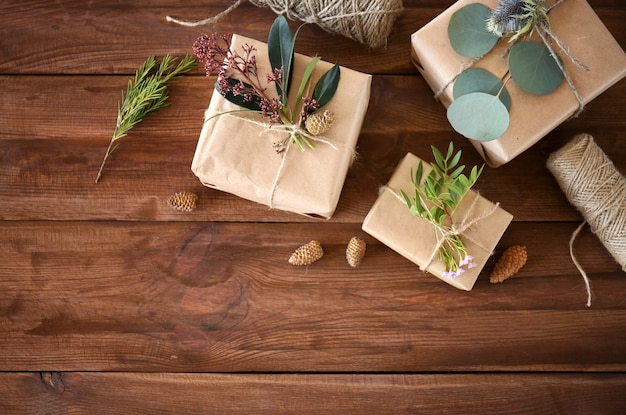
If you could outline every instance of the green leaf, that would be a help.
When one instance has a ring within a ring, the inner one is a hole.
[[[436,163],[432,162],[431,161],[430,165],[432,169],[433,172],[440,176],[443,176],[443,172],[441,168]]]
[[[458,167],[449,175],[451,179],[456,179],[461,173],[464,170],[465,166],[466,165],[462,165]]]
[[[441,224],[445,218],[445,211],[444,211],[439,207],[435,206],[430,209],[430,215],[434,218],[437,223]]]
[[[296,99],[294,105],[299,105],[303,95],[304,91],[312,73],[320,59],[320,57],[314,57],[312,61],[308,64],[304,71],[302,80],[296,96]]]
[[[243,95],[234,95],[230,90],[228,92],[222,95],[229,101],[234,104],[245,108],[254,111],[261,111],[260,100],[258,96],[253,96],[253,101],[245,101]],[[240,81],[230,78],[227,81],[232,85],[236,84]],[[243,83],[246,88],[253,88],[249,84]],[[218,82],[215,82],[215,88],[217,91]]]
[[[466,189],[470,188],[471,186],[471,185],[466,175],[462,174],[458,176],[457,181]]]
[[[417,213],[421,216],[425,213],[425,209],[420,200],[419,195],[416,194],[415,205]]]
[[[464,195],[466,188],[456,183],[449,183],[449,189],[451,194],[454,194],[460,197]]]
[[[486,93],[479,92],[464,95],[453,101],[447,111],[447,117],[453,128],[459,133],[468,138],[483,141],[490,141],[498,138],[505,132],[509,125],[509,114],[505,106],[498,98]]]
[[[448,34],[451,45],[456,52],[463,56],[470,57],[478,57],[482,56],[491,50],[500,38],[500,37],[487,30],[485,23],[490,14],[490,10],[487,6],[477,3],[471,3],[456,11],[451,17],[448,27]]]
[[[409,208],[411,208],[412,204],[411,200],[410,199],[406,193],[401,189],[400,188],[400,192],[406,203]]]
[[[441,194],[444,184],[444,179],[445,178],[441,177],[435,182],[435,189],[437,193],[437,194]]]
[[[514,45],[511,49],[508,62],[511,75],[513,79],[521,89],[532,94],[539,95],[544,95],[552,92],[559,87],[565,77],[549,50],[543,43],[531,42],[521,42]],[[557,59],[562,60],[557,54]]]
[[[462,72],[455,81],[453,88],[453,95],[455,99],[463,95],[475,92],[482,92],[499,97],[509,111],[511,107],[511,98],[507,90],[500,79],[488,72],[482,69],[476,68],[472,68]]]
[[[454,150],[454,146],[452,141],[451,141],[448,146],[447,154],[446,155],[445,159],[448,160],[449,160],[452,155]]]
[[[431,171],[428,175],[425,181],[425,188],[426,194],[429,199],[434,199],[437,197],[438,193],[435,189],[435,176],[434,171]]]
[[[294,57],[294,37],[293,37],[287,21],[285,17],[281,15],[276,18],[270,29],[268,36],[268,55],[272,70],[282,68],[282,87],[277,85],[277,92],[283,104],[286,102],[292,76],[292,64]]]
[[[441,174],[445,169],[445,163],[444,158],[441,152],[436,147],[431,145],[432,152],[434,156],[436,162],[436,166],[432,165],[434,169],[436,170],[437,165],[440,169],[439,174]]]
[[[420,159],[417,170],[415,174],[415,183],[417,186],[421,185],[423,173],[423,164],[421,160]]]
[[[314,89],[313,98],[317,100],[320,108],[321,108],[328,104],[335,94],[340,80],[340,66],[336,63],[333,67],[322,76],[317,83]]]
[[[448,164],[448,169],[452,169],[453,168],[457,165],[460,160],[461,154],[462,152],[459,150]]]

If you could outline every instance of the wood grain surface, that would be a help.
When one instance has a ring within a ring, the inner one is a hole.
[[[575,254],[591,280],[594,305],[587,309],[584,283],[569,254],[569,240],[583,217],[570,205],[545,165],[549,155],[580,132],[590,132],[621,172],[626,172],[626,81],[622,80],[590,103],[579,118],[568,120],[515,160],[497,169],[487,167],[476,186],[485,198],[498,202],[515,217],[471,292],[459,291],[428,274],[361,230],[363,220],[399,161],[408,151],[427,159],[432,144],[441,148],[451,141],[463,151],[466,165],[483,162],[470,143],[452,130],[442,107],[410,61],[410,35],[451,5],[453,0],[407,0],[384,49],[373,49],[307,24],[298,35],[297,51],[373,75],[372,95],[357,147],[359,156],[349,171],[335,216],[328,222],[276,210],[203,186],[189,169],[214,81],[197,68],[170,89],[170,106],[134,128],[108,162],[100,183],[93,183],[113,131],[118,101],[130,77],[148,55],[186,55],[200,32],[234,32],[263,41],[276,14],[245,2],[213,27],[187,28],[166,22],[165,15],[194,20],[218,13],[233,3],[226,0],[78,1],[0,1],[0,364],[0,414],[89,413],[360,414],[395,413],[621,414],[626,406],[626,275],[587,226],[574,243]],[[518,275],[498,285],[488,282],[494,260],[508,245],[526,245],[530,259]],[[588,0],[623,49],[626,45],[626,7],[622,0]],[[297,246],[317,238],[326,252],[320,261],[305,267],[293,267],[286,262]],[[351,268],[345,260],[345,247],[353,235],[366,239],[368,249],[362,266]],[[168,208],[167,197],[182,190],[198,194],[198,208],[188,214]]]

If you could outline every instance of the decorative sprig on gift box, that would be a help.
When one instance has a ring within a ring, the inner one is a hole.
[[[122,93],[122,101],[118,105],[118,112],[115,130],[106,152],[96,179],[96,184],[100,180],[106,161],[117,148],[117,141],[126,135],[136,125],[151,113],[167,106],[166,100],[168,99],[167,86],[174,80],[192,69],[196,65],[193,57],[185,56],[176,67],[176,58],[166,55],[159,64],[153,56],[148,57],[136,72],[134,80],[129,80],[126,94]]]
[[[553,41],[578,66],[585,70],[590,70],[578,60],[552,31],[550,27],[549,11],[564,0],[558,0],[549,8],[544,0],[500,0],[498,5],[492,10],[480,3],[471,3],[457,10],[451,17],[448,27],[449,40],[453,49],[462,56],[472,58],[467,67],[452,79],[454,100],[447,110],[448,119],[455,130],[467,138],[483,141],[491,141],[501,136],[509,128],[511,101],[506,85],[511,79],[524,91],[534,95],[546,95],[557,89],[565,78],[579,104],[578,114],[584,107],[582,98],[566,71],[561,58],[552,46]],[[470,67],[493,49],[498,42],[507,36],[511,45],[506,52],[508,56],[508,70],[499,77],[484,70]],[[530,41],[531,36],[536,32],[542,42]],[[435,94],[441,94],[448,84]]]
[[[256,47],[246,44],[242,47],[241,52],[230,47],[232,35],[203,34],[195,42],[193,47],[196,57],[204,63],[207,76],[217,74],[216,90],[229,101],[241,107],[243,112],[257,112],[271,124],[282,124],[289,133],[287,138],[273,144],[278,153],[284,152],[290,139],[304,152],[305,147],[316,148],[309,137],[322,134],[330,127],[334,116],[328,111],[319,111],[331,101],[337,89],[340,78],[340,68],[337,63],[318,80],[310,96],[303,95],[311,80],[311,76],[320,58],[316,57],[306,66],[293,106],[289,107],[287,98],[290,90],[293,73],[296,37],[301,27],[293,35],[284,16],[278,16],[272,25],[268,37],[268,55],[272,72],[264,76],[267,84],[275,83],[277,96],[270,94],[263,82],[257,66]],[[307,123],[312,118],[316,121]],[[311,124],[317,128],[307,127]]]
[[[421,160],[415,173],[411,169],[411,180],[414,190],[414,198],[409,197],[401,188],[400,192],[412,214],[426,220],[434,225],[437,239],[440,243],[438,253],[439,259],[447,266],[443,277],[454,278],[464,273],[465,267],[472,268],[476,266],[472,257],[468,252],[462,239],[454,230],[454,225],[452,217],[463,198],[475,183],[482,172],[485,165],[472,167],[468,177],[463,173],[466,165],[459,165],[462,152],[460,150],[455,153],[452,141],[448,147],[445,157],[436,147],[431,146],[435,162],[430,164],[433,169],[424,177],[424,167]]]

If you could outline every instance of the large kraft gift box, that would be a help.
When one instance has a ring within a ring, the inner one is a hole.
[[[401,195],[400,189],[409,195],[415,194],[410,175],[417,169],[420,159],[409,152],[397,167],[387,185],[381,189],[379,196],[363,222],[362,229],[390,248],[435,276],[457,288],[468,291],[472,289],[480,273],[511,221],[513,216],[495,204],[481,196],[476,191],[470,190],[462,200],[453,216],[453,222],[459,229],[461,238],[465,244],[468,254],[474,257],[474,261],[477,265],[456,278],[442,277],[446,267],[436,254],[437,242],[434,225],[424,219],[412,215]],[[424,162],[424,177],[431,171],[430,164]]]
[[[551,45],[561,57],[566,69],[580,93],[585,105],[626,75],[626,54],[601,21],[586,0],[565,0],[550,11],[549,15],[552,30],[576,58],[590,68],[588,72],[573,63],[556,44]],[[534,96],[519,89],[514,81],[508,82],[507,87],[512,99],[509,128],[500,138],[489,142],[470,141],[489,165],[495,167],[505,164],[533,145],[577,111],[578,103],[565,79],[557,90],[545,96]],[[450,44],[447,31],[449,20],[454,12],[469,3],[483,3],[491,9],[497,5],[497,0],[460,0],[411,36],[412,60],[433,91],[438,91],[451,80],[471,59],[459,55]],[[509,44],[508,39],[502,39],[494,49],[471,67],[484,69],[499,77],[506,73],[508,67],[506,59],[502,57]],[[440,96],[441,103],[447,107],[452,103],[453,96],[451,83]],[[535,33],[533,39],[541,41]],[[547,7],[554,2],[547,0]]]
[[[336,208],[348,170],[354,157],[356,144],[369,102],[371,75],[341,67],[337,92],[325,108],[334,113],[334,123],[321,139],[313,142],[315,149],[307,148],[303,153],[293,142],[285,153],[278,154],[272,144],[283,139],[288,135],[277,123],[274,128],[257,114],[247,115],[243,113],[219,114],[243,109],[225,99],[214,89],[209,106],[205,113],[205,119],[191,166],[192,170],[204,185],[231,193],[243,198],[283,210],[327,219],[332,216]],[[247,44],[255,46],[259,77],[264,81],[266,73],[271,73],[266,44],[241,36],[233,35],[230,49],[241,51],[241,46]],[[304,70],[312,58],[299,54],[295,54],[292,83],[290,98],[294,96],[300,84]],[[311,77],[311,93],[316,81],[334,65],[320,60]],[[270,84],[267,91],[276,91],[275,84]]]

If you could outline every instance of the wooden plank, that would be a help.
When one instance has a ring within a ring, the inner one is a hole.
[[[595,305],[587,310],[583,283],[568,255],[567,243],[574,224],[515,224],[501,246],[520,242],[528,245],[530,260],[517,278],[492,286],[484,273],[472,292],[459,291],[424,273],[386,247],[361,234],[357,225],[307,224],[152,223],[15,222],[0,223],[0,257],[4,258],[0,278],[0,311],[7,317],[0,321],[0,371],[47,370],[144,371],[283,372],[393,372],[558,370],[625,371],[626,363],[623,347],[626,341],[626,278],[590,232],[585,231],[575,246],[592,281]],[[311,239],[319,239],[325,248],[325,257],[309,267],[292,267],[286,262],[293,249]],[[368,253],[362,266],[353,270],[343,258],[348,239],[357,233],[368,240]]]
[[[210,99],[212,81],[201,77],[188,77],[172,87],[170,107],[149,117],[123,139],[118,150],[108,162],[101,182],[95,185],[94,180],[111,135],[120,93],[126,82],[126,77],[73,77],[3,76],[0,81],[7,86],[0,102],[0,169],[0,218],[7,220],[74,220],[105,219],[128,220],[313,221],[304,217],[279,211],[221,192],[203,187],[191,171],[190,166],[200,129],[204,110]],[[422,78],[413,76],[376,76],[374,81],[369,109],[358,144],[359,157],[349,171],[334,222],[361,223],[376,198],[378,188],[388,180],[399,160],[408,152],[429,159],[431,144],[443,149],[451,139],[464,153],[464,162],[469,165],[483,163],[469,142],[453,132],[446,119],[444,109],[431,98],[430,91]],[[548,155],[582,130],[591,133],[621,171],[626,171],[626,148],[620,144],[626,139],[626,120],[620,112],[626,105],[626,81],[622,81],[597,99],[578,119],[568,121],[514,161],[497,169],[487,168],[477,186],[484,196],[500,203],[515,216],[516,221],[577,221],[581,217],[568,202],[545,166]],[[170,194],[183,190],[196,192],[200,197],[199,209],[189,215],[174,211],[164,203]]]
[[[217,14],[233,3],[227,1],[213,2],[199,1],[182,4],[173,1],[132,3],[126,2],[96,2],[68,1],[52,6],[46,1],[3,2],[0,6],[0,39],[12,39],[1,48],[0,73],[38,74],[61,73],[74,74],[133,73],[148,55],[182,55],[192,53],[191,46],[201,32],[233,32],[260,40],[266,39],[269,27],[276,15],[272,11],[247,4],[238,8],[213,27],[187,28],[166,22],[165,16],[172,15],[193,20]],[[435,17],[454,1],[415,1],[404,1],[405,12],[397,19],[385,49],[372,49],[341,36],[329,34],[315,25],[307,25],[298,37],[297,51],[309,55],[322,54],[325,59],[332,62],[338,61],[345,66],[368,73],[416,73],[409,60],[410,35]],[[626,28],[623,24],[626,14],[618,0],[593,0],[589,2],[617,40],[624,46]],[[294,30],[298,23],[292,22]],[[40,41],[45,33],[45,42]]]
[[[502,374],[380,375],[287,375],[161,374],[92,373],[88,372],[68,373],[4,373],[0,375],[0,409],[3,414],[75,413],[94,412],[105,414],[133,413],[186,414],[210,413],[245,414],[374,414],[423,414],[464,413],[532,415],[561,413],[574,414],[619,414],[626,405],[626,374]]]

